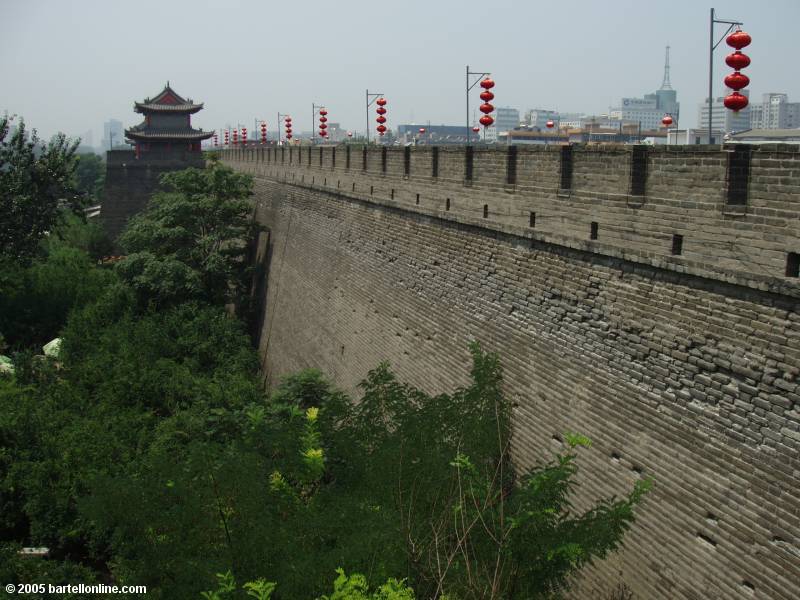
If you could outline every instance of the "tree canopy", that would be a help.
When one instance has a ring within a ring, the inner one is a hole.
[[[40,240],[56,226],[62,213],[59,209],[63,207],[77,212],[84,206],[85,197],[76,186],[75,175],[77,160],[75,153],[79,140],[70,141],[64,134],[58,134],[47,144],[42,143],[34,130],[29,133],[21,119],[10,136],[11,118],[0,118],[0,255],[16,260],[27,260],[37,253]]]
[[[139,293],[141,299],[163,305],[196,298],[220,305],[241,296],[250,270],[246,258],[256,227],[251,218],[252,209],[247,199],[252,189],[252,178],[215,162],[205,169],[192,168],[163,175],[161,181],[166,190],[154,195],[146,210],[133,218],[119,240],[128,257],[118,265],[119,274]]]

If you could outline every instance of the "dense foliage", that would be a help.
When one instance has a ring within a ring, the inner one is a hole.
[[[93,202],[100,202],[104,187],[106,170],[104,161],[99,155],[92,153],[81,153],[76,155],[77,163],[75,172],[76,184],[77,189]]]
[[[120,273],[142,298],[160,305],[175,304],[192,298],[218,304],[242,299],[251,269],[246,258],[256,228],[251,217],[252,209],[246,199],[251,193],[253,179],[213,162],[207,169],[189,169],[164,175],[160,181],[168,190],[155,194],[146,211],[134,217],[119,240],[128,258],[118,266]]]
[[[35,131],[29,133],[22,119],[11,133],[11,118],[0,118],[0,257],[9,257],[15,260],[25,260],[36,254],[41,239],[56,226],[63,212],[62,207],[77,211],[84,205],[85,198],[76,187],[75,172],[77,165],[76,150],[79,140],[70,141],[62,134],[58,134],[47,144],[42,143]]]
[[[257,357],[241,321],[223,306],[246,295],[244,285],[249,179],[216,164],[204,171],[190,170],[165,178],[171,190],[156,197],[150,209],[134,221],[122,239],[132,254],[113,270],[97,266],[86,254],[87,233],[66,233],[43,247],[47,257],[0,280],[17,282],[9,301],[16,315],[0,321],[7,338],[22,351],[59,331],[63,341],[58,358],[37,357],[32,349],[15,354],[15,376],[0,376],[0,554],[8,559],[0,571],[6,582],[68,582],[112,579],[121,584],[146,585],[151,598],[385,599],[554,598],[580,567],[617,549],[646,485],[636,486],[626,498],[601,500],[586,512],[576,512],[569,502],[575,485],[577,452],[589,443],[570,434],[563,453],[525,473],[514,467],[510,458],[511,408],[502,391],[502,370],[498,357],[473,343],[470,385],[435,397],[398,380],[386,363],[367,374],[356,400],[340,392],[317,371],[297,372],[266,395],[260,385]],[[19,558],[19,545],[50,547],[49,559]]]

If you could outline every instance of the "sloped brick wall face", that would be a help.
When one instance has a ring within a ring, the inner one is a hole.
[[[787,252],[799,252],[800,164],[797,149],[760,149],[752,153],[746,205],[727,203],[727,154],[716,149],[661,149],[647,153],[647,176],[637,176],[636,195],[630,194],[631,160],[629,148],[573,149],[570,179],[560,177],[560,148],[519,149],[509,170],[506,150],[474,150],[472,180],[465,180],[464,149],[438,149],[438,177],[432,177],[432,149],[412,148],[409,163],[402,148],[388,150],[384,175],[380,149],[369,148],[365,172],[361,147],[352,147],[348,170],[345,147],[339,146],[333,166],[330,147],[315,149],[309,166],[306,148],[281,160],[281,151],[223,152],[223,161],[256,177],[254,202],[258,220],[270,230],[261,347],[264,375],[272,385],[285,374],[307,367],[319,367],[349,392],[382,359],[390,362],[400,377],[434,394],[467,383],[468,341],[476,339],[503,358],[506,392],[515,402],[514,459],[525,468],[561,449],[564,431],[581,432],[593,440],[591,449],[580,451],[579,508],[596,498],[625,493],[637,478],[653,477],[655,484],[620,552],[590,569],[576,585],[574,598],[602,598],[622,581],[641,599],[800,598],[800,454],[800,398],[797,380],[800,364],[800,322],[797,278],[786,272]],[[676,255],[674,234],[683,236]]]

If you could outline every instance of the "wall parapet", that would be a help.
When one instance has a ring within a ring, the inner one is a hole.
[[[324,145],[220,150],[221,159],[234,168],[264,178],[431,216],[513,234],[535,241],[559,245],[798,298],[800,282],[797,257],[800,252],[800,146],[775,145],[729,149],[707,146],[631,146],[469,147]]]

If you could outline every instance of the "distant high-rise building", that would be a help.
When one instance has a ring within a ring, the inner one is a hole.
[[[124,144],[123,133],[123,122],[113,119],[111,119],[104,123],[104,132],[102,146],[104,149],[109,150],[116,146],[120,146]]]
[[[505,107],[497,107],[495,115],[495,122],[494,126],[497,132],[500,133],[510,131],[516,128],[520,125],[520,114],[518,109]]]
[[[93,136],[93,131],[90,129],[80,135],[81,142],[81,146],[90,147],[94,147]]]
[[[619,120],[640,123],[642,128],[654,130],[662,126],[661,121],[665,114],[671,115],[673,119],[673,125],[677,127],[680,115],[680,105],[677,99],[677,93],[670,84],[669,46],[667,46],[662,84],[660,89],[651,94],[646,94],[641,98],[622,98],[619,107],[613,109],[608,116]]]
[[[800,102],[789,102],[787,93],[768,93],[762,95],[762,102],[752,104],[750,112],[750,126],[754,129],[791,129],[800,127]]]
[[[727,109],[724,105],[724,97],[719,97],[714,100],[712,107],[712,129],[724,131],[726,133],[742,131],[750,129],[750,106],[747,107],[737,112]],[[707,130],[709,125],[708,106],[707,100],[698,106],[698,129]],[[749,90],[742,90],[739,92],[746,96],[749,96]],[[711,143],[720,143],[720,140],[711,139]],[[730,89],[728,93],[733,92]]]

